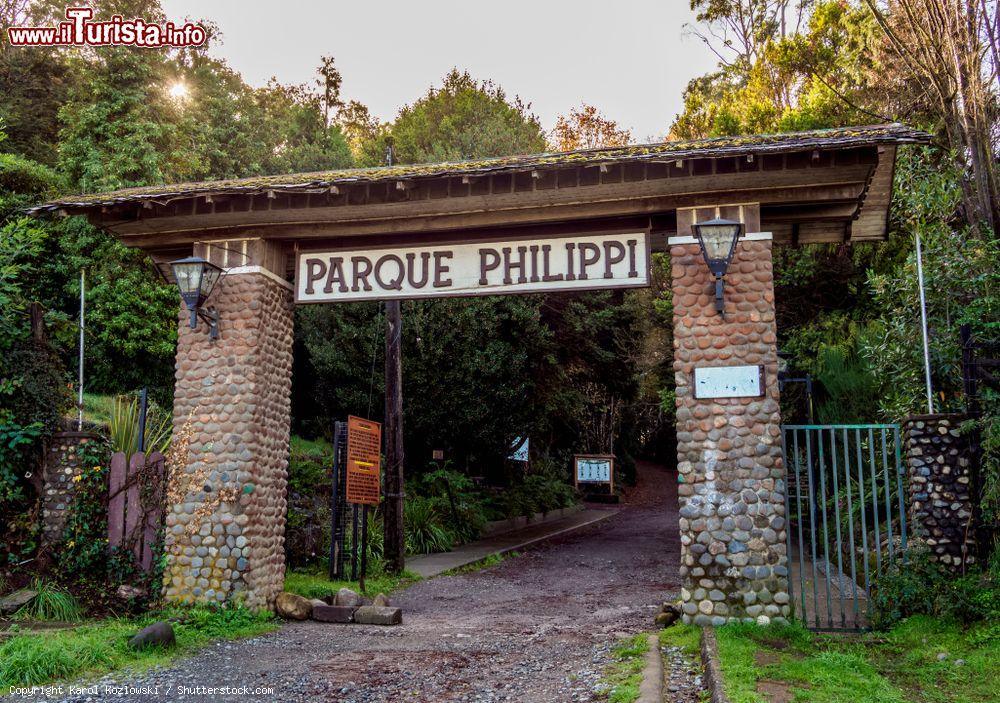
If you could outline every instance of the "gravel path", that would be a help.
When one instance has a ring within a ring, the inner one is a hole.
[[[649,630],[658,605],[679,592],[676,477],[654,464],[642,464],[639,484],[616,516],[476,573],[436,578],[414,585],[393,599],[404,610],[404,624],[398,627],[342,626],[310,622],[290,623],[275,633],[239,642],[218,643],[169,667],[135,677],[119,674],[101,678],[97,697],[87,692],[60,700],[133,700],[234,701],[241,700],[334,701],[345,703],[479,701],[509,701],[521,703],[606,700],[597,682],[619,637]],[[147,688],[150,693],[105,694],[104,684]],[[225,687],[248,687],[248,692],[182,691],[180,687]],[[680,670],[668,652],[667,672]],[[685,692],[692,691],[692,680],[677,681]],[[698,700],[686,695],[675,700]]]

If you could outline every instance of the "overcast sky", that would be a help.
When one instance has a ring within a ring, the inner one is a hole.
[[[361,101],[379,118],[390,121],[402,105],[413,102],[455,66],[479,78],[491,78],[507,91],[528,101],[548,131],[559,116],[584,100],[632,131],[634,141],[663,137],[681,106],[682,91],[688,80],[713,68],[714,62],[708,50],[684,28],[693,19],[686,0],[397,0],[376,2],[328,0],[161,0],[169,19],[202,18],[216,22],[223,32],[222,45],[214,50],[251,84],[259,87],[274,75],[283,83],[312,82],[321,54],[333,55],[344,78],[342,97]]]

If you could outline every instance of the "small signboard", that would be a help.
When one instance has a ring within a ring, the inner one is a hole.
[[[613,494],[614,468],[614,455],[574,455],[574,474],[575,484],[609,484],[609,489]]]
[[[694,398],[699,399],[759,397],[764,396],[764,367],[760,365],[749,365],[745,366],[707,367],[699,367],[694,369]]]
[[[508,457],[509,460],[524,462],[529,462],[529,437],[525,436],[516,438],[513,445],[515,447]]]
[[[347,455],[346,498],[349,503],[368,505],[378,505],[380,501],[381,437],[381,423],[349,415],[347,431]]]

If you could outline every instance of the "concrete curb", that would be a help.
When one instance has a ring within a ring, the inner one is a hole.
[[[642,682],[639,689],[639,696],[635,703],[663,703],[663,662],[659,644],[659,636],[651,633],[648,637],[648,650],[645,656],[645,663],[642,674]]]
[[[710,703],[731,703],[725,693],[714,628],[710,626],[703,626],[701,637],[701,655],[704,672],[704,682],[710,694]]]

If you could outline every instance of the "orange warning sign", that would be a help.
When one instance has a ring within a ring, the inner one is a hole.
[[[381,437],[381,424],[376,422],[349,415],[347,433],[347,457],[346,498],[349,503],[369,505],[378,505],[380,501]]]

